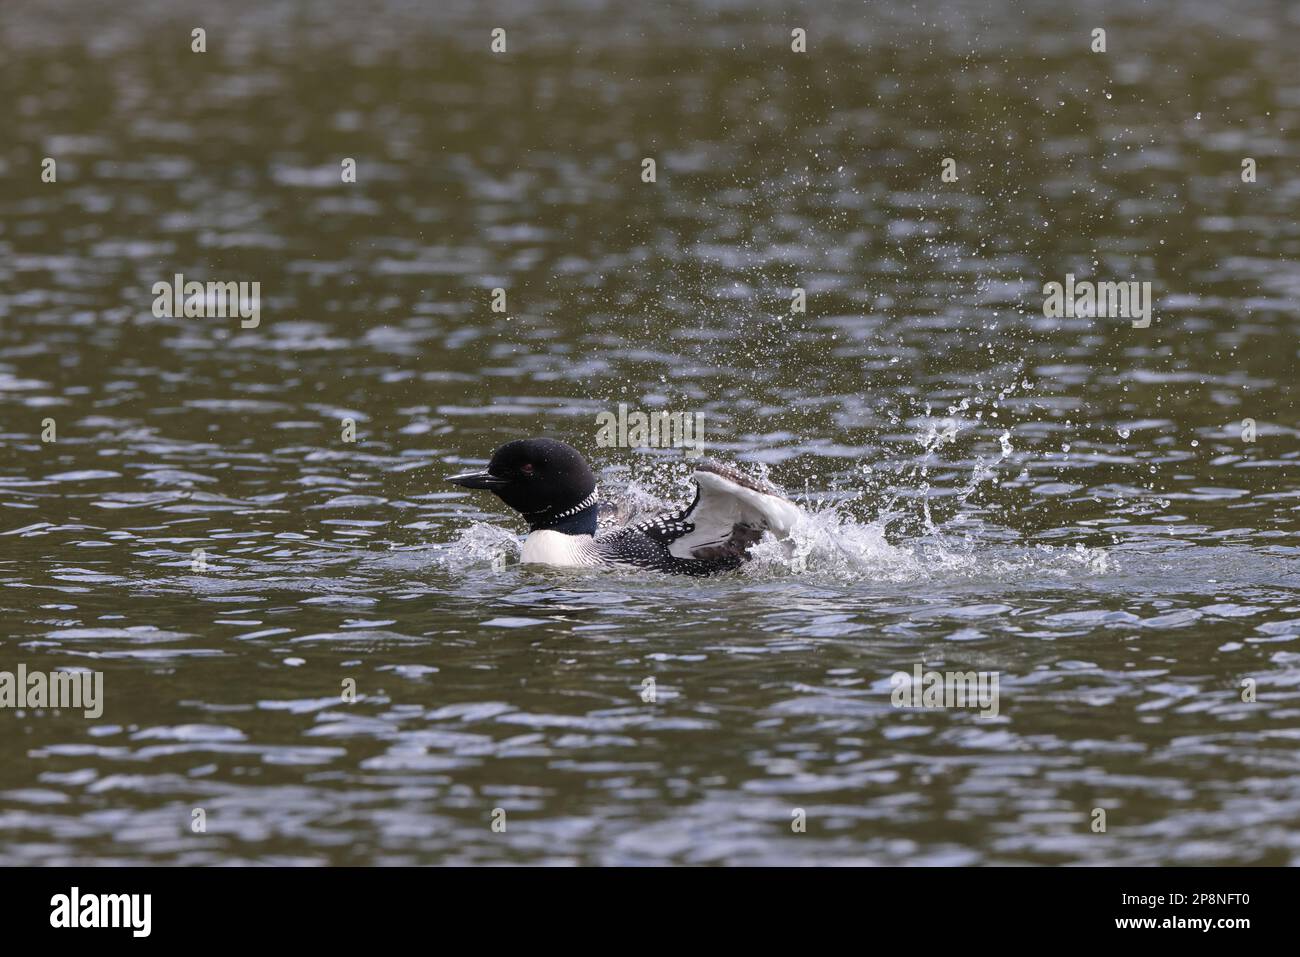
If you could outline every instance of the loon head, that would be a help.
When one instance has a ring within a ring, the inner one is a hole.
[[[532,530],[552,529],[573,534],[595,534],[597,521],[596,479],[590,468],[577,450],[563,442],[546,438],[510,441],[495,451],[486,470],[448,476],[446,481],[468,488],[490,490],[527,520]]]

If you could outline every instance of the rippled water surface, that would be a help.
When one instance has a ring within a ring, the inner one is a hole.
[[[1052,4],[515,3],[365,4],[4,2],[0,28],[0,669],[103,671],[104,714],[0,709],[0,863],[1300,863],[1300,550],[1297,546],[1300,81],[1294,8],[1282,3],[1123,4],[1089,15]],[[440,482],[513,437],[548,434],[573,442],[601,469],[604,499],[628,513],[689,495],[688,466],[676,452],[597,448],[595,416],[620,404],[702,413],[710,454],[765,474],[807,505],[793,564],[769,545],[741,572],[703,581],[519,566],[519,522],[494,500]],[[152,285],[174,276],[262,283],[261,321],[154,318]],[[1044,316],[1042,286],[1075,277],[1152,282],[1154,321]],[[891,674],[926,669],[998,673],[1000,713],[892,707]],[[207,53],[190,52],[192,27],[207,29]],[[792,28],[808,30],[808,53],[790,51]],[[1105,55],[1088,51],[1096,26],[1109,32]],[[487,50],[496,26],[507,29],[507,53]],[[340,183],[342,158],[357,160],[357,183]]]

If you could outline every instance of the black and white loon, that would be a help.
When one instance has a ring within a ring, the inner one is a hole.
[[[597,536],[598,499],[595,476],[579,452],[563,442],[544,438],[511,441],[495,451],[486,470],[449,476],[447,481],[469,488],[490,490],[527,520],[531,529],[522,547],[521,562],[558,566],[623,567],[699,576],[735,569],[749,558],[748,549],[767,531],[785,539],[801,514],[800,509],[773,489],[714,462],[701,463],[692,477],[698,488],[693,502],[688,507]]]

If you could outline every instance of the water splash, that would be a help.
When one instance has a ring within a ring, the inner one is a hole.
[[[446,563],[452,568],[486,564],[499,568],[509,563],[518,562],[521,550],[520,538],[508,530],[483,522],[475,522],[468,528],[463,530],[457,540],[448,547],[445,557]]]
[[[908,546],[890,544],[886,539],[884,521],[861,522],[846,514],[839,503],[819,508],[805,505],[803,518],[793,528],[788,542],[781,542],[768,535],[751,549],[752,560],[745,568],[745,574],[764,576],[805,573],[839,579],[905,580],[917,576],[921,564],[915,551]]]
[[[453,573],[488,568],[499,570],[512,563],[518,563],[522,545],[519,536],[505,528],[476,520],[470,526],[459,531],[457,538],[452,542],[400,547],[368,559],[366,565],[391,571],[412,572],[434,568]]]

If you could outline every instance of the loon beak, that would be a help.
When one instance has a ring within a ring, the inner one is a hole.
[[[491,490],[509,484],[509,479],[496,476],[487,471],[467,472],[447,477],[445,481],[472,489],[486,489]]]

